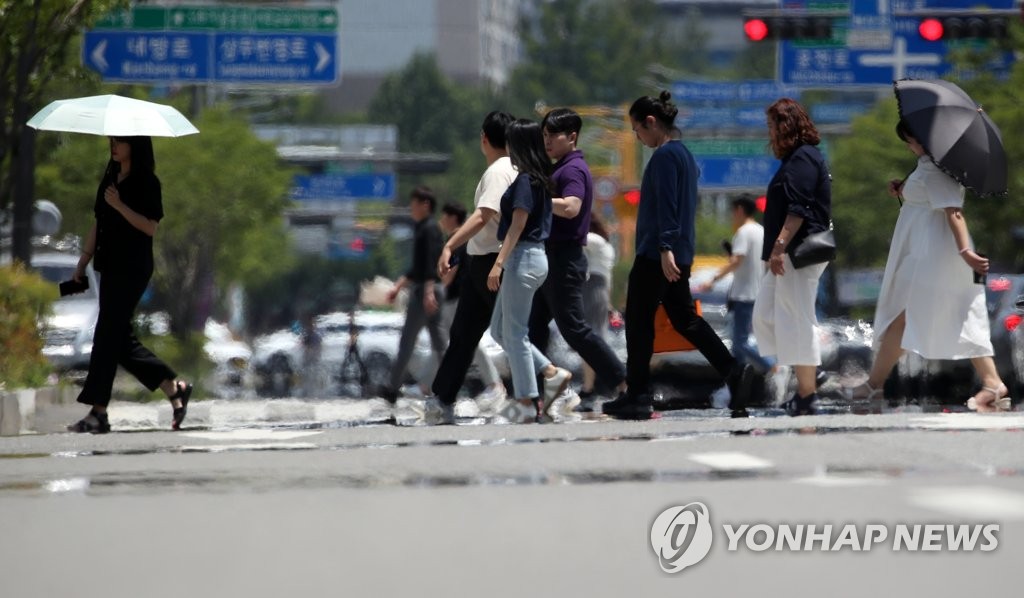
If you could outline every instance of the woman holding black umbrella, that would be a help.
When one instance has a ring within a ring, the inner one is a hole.
[[[851,391],[854,412],[879,412],[881,407],[882,386],[901,355],[910,350],[929,359],[970,359],[982,383],[982,390],[966,402],[970,410],[997,411],[1010,409],[1008,392],[995,367],[983,284],[977,284],[974,274],[983,275],[989,270],[989,261],[974,250],[963,214],[964,187],[936,164],[928,150],[915,136],[906,120],[900,120],[895,132],[918,158],[917,168],[903,181],[895,180],[889,182],[889,194],[903,201],[894,232],[875,316],[876,352],[868,381]]]
[[[92,406],[89,414],[78,422],[68,427],[69,431],[84,433],[105,433],[111,431],[107,410],[117,369],[119,364],[152,391],[161,388],[173,405],[172,427],[179,430],[192,392],[192,385],[178,380],[176,373],[139,342],[132,329],[134,312],[153,273],[153,237],[163,213],[160,182],[155,174],[155,160],[150,136],[113,137],[109,137],[110,161],[99,186],[94,210],[96,221],[88,236],[75,275],[76,282],[84,278],[86,265],[92,260],[96,271],[101,273],[99,295],[100,305],[88,375],[77,401]]]

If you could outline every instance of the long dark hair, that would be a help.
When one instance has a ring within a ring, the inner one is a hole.
[[[644,124],[648,116],[654,116],[657,122],[669,132],[673,130],[676,117],[679,110],[671,100],[671,93],[664,89],[657,98],[649,96],[643,96],[634,101],[629,110],[629,115],[633,120]]]
[[[130,137],[118,136],[112,136],[112,138],[126,142],[130,146],[131,156],[130,154],[131,171],[135,173],[140,173],[155,174],[155,157],[151,137],[147,136],[134,136]],[[105,173],[105,177],[116,176],[120,171],[120,164],[111,159],[108,163]]]
[[[510,124],[505,132],[509,156],[512,163],[520,173],[524,173],[530,176],[531,185],[544,187],[550,191],[552,186],[550,176],[553,167],[545,150],[542,129],[539,123],[526,119],[517,119]]]
[[[805,144],[816,145],[820,144],[820,136],[812,120],[804,108],[795,100],[788,98],[781,98],[770,105],[766,110],[767,120],[776,126],[769,128],[770,145],[775,156],[780,159],[787,156],[800,146]]]

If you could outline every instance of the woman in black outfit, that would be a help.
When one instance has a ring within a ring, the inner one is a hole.
[[[110,431],[107,409],[118,364],[122,366],[151,391],[161,388],[171,402],[173,410],[172,429],[179,429],[186,412],[193,385],[177,380],[177,374],[141,344],[133,332],[132,321],[135,309],[153,273],[153,237],[163,213],[160,183],[154,172],[155,162],[151,139],[147,137],[110,137],[111,158],[98,189],[94,210],[96,221],[88,236],[75,275],[77,281],[84,279],[86,266],[93,259],[95,270],[100,273],[99,310],[88,374],[78,402],[93,406],[88,415],[67,429],[74,432],[105,433]]]

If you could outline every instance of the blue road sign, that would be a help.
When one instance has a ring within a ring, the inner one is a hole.
[[[945,60],[951,47],[945,42],[929,42],[920,37],[917,28],[920,21],[919,17],[897,16],[900,12],[925,8],[974,8],[980,3],[976,0],[933,0],[922,3],[918,0],[850,0],[851,15],[846,23],[837,22],[838,35],[836,40],[808,41],[784,41],[779,44],[778,77],[782,83],[809,87],[870,86],[891,85],[893,80],[904,78],[934,79],[953,75],[953,67]],[[1011,52],[1000,54],[986,69],[996,72],[1007,72],[1014,59]],[[786,8],[813,8],[816,0],[786,0]],[[981,0],[992,8],[1011,8],[1014,0]]]
[[[770,103],[781,97],[799,98],[799,89],[791,85],[784,85],[771,80],[752,80],[725,82],[698,81],[685,80],[675,82],[669,87],[675,103],[730,102]]]
[[[744,187],[767,188],[768,184],[780,165],[780,161],[770,157],[716,157],[694,156],[700,169],[699,187],[707,189],[714,188],[737,188]]]
[[[166,81],[203,82],[210,79],[211,38],[207,33],[193,32],[129,31],[90,31],[85,34],[82,53],[82,63],[99,72],[106,81]]]
[[[872,107],[870,105],[862,103],[820,103],[810,106],[811,119],[817,124],[848,124],[852,119],[865,113]]]
[[[754,104],[731,107],[698,106],[694,107],[681,106],[676,121],[677,126],[684,130],[703,129],[736,128],[759,128],[766,129],[765,108],[770,102],[766,102],[762,104]]]
[[[298,201],[335,201],[368,200],[388,201],[394,199],[396,183],[395,175],[390,173],[360,174],[330,173],[315,175],[298,175],[294,177],[291,192],[291,199]]]
[[[338,81],[337,40],[335,34],[267,33],[129,30],[98,30],[86,32],[82,52],[82,63],[100,73],[105,81],[303,84],[330,84]]]

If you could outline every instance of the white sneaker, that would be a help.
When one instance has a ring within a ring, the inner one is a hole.
[[[485,415],[491,415],[499,413],[505,408],[508,402],[508,394],[503,384],[497,384],[487,388],[473,399],[479,410],[480,414]]]
[[[541,411],[546,414],[551,405],[565,390],[572,377],[572,373],[563,368],[557,367],[554,375],[545,378],[543,383],[544,389],[543,399]]]
[[[577,406],[581,403],[581,399],[578,393],[569,388],[554,402],[550,411],[557,411],[560,414],[572,413]],[[549,416],[553,414],[549,412]]]
[[[537,418],[537,410],[531,405],[524,404],[517,400],[506,400],[506,404],[499,414],[496,415],[492,423],[499,424],[509,424],[532,423],[536,422]]]
[[[395,418],[398,425],[410,426],[433,425],[449,425],[455,423],[454,406],[443,403],[435,396],[424,400],[408,399],[401,399],[395,410]]]

